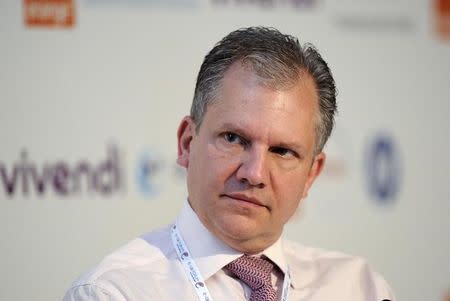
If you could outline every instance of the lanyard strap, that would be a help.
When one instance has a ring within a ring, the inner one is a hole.
[[[178,258],[182,264],[185,270],[185,272],[194,288],[198,296],[199,300],[204,301],[211,301],[213,300],[207,288],[204,280],[187,247],[177,228],[176,224],[172,226],[171,233],[172,242],[178,256]],[[291,280],[289,270],[288,270],[284,278],[282,295],[281,296],[281,301],[288,301],[288,296]]]
[[[186,274],[189,278],[197,293],[199,300],[206,301],[211,301],[213,300],[210,295],[203,278],[197,266],[191,256],[184,241],[181,236],[175,223],[172,228],[171,234],[174,247],[177,253],[179,259],[183,265]]]

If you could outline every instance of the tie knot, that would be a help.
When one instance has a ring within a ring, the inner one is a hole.
[[[258,290],[263,286],[267,286],[271,287],[271,272],[273,268],[273,264],[267,260],[262,258],[244,255],[233,261],[226,266],[229,270],[245,283],[253,290]]]

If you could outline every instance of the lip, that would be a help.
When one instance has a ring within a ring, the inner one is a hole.
[[[259,206],[268,208],[263,202],[256,198],[240,193],[227,193],[229,194],[224,194],[222,195],[236,200],[245,202],[253,204]]]

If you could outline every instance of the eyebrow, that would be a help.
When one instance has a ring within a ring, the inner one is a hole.
[[[225,122],[219,127],[219,131],[230,131],[235,133],[241,136],[246,140],[251,141],[248,137],[252,136],[246,131],[246,127],[244,126],[237,125],[234,123]],[[305,147],[301,144],[293,142],[282,142],[271,145],[269,146],[272,147],[277,147],[295,150],[295,151],[301,155],[306,155],[306,151]]]

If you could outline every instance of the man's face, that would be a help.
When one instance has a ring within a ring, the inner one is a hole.
[[[314,127],[318,111],[317,96],[313,80],[306,74],[295,86],[287,90],[279,91],[263,86],[250,69],[237,62],[230,67],[225,74],[215,103],[209,106],[197,134],[196,125],[190,117],[185,117],[181,123],[178,132],[178,163],[187,168],[188,198],[191,206],[203,224],[216,236],[230,246],[245,253],[257,253],[274,243],[280,236],[284,225],[296,210],[301,199],[305,197],[312,183],[321,170],[325,159],[324,154],[314,155],[315,132]]]

